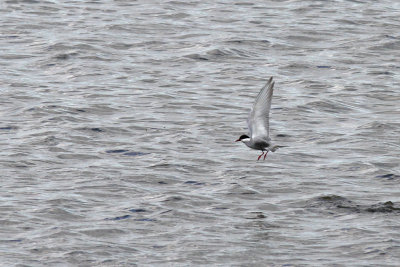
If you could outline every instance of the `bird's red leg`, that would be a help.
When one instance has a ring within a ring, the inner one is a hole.
[[[262,156],[263,156],[264,152],[263,150],[261,155],[259,155],[258,159],[259,161]]]
[[[269,151],[267,151],[264,156],[264,160],[265,160],[267,155]]]

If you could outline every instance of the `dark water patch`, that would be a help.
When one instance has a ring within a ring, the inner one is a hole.
[[[225,207],[215,207],[212,209],[217,210],[226,210],[230,208]]]
[[[157,249],[163,249],[167,247],[168,246],[162,245],[153,245],[152,248]]]
[[[21,2],[24,2],[22,3],[35,4],[39,4],[40,2],[41,1],[33,0],[26,0]]]
[[[317,68],[324,69],[331,69],[331,66],[324,65],[320,65],[318,66],[317,67]]]
[[[228,44],[238,45],[249,46],[253,47],[258,45],[261,46],[266,46],[270,45],[270,41],[263,39],[258,40],[240,39],[232,39],[224,42]],[[258,22],[254,21],[251,23],[258,24],[259,24]]]
[[[7,240],[0,240],[0,243],[18,243],[23,241],[23,239],[11,239]]]
[[[146,218],[143,218],[139,219],[135,219],[135,221],[144,221],[149,222],[156,221],[156,219]]]
[[[17,128],[16,127],[8,126],[4,127],[0,127],[0,130],[4,130],[4,131],[8,130],[12,130]]]
[[[389,41],[382,43],[384,44],[380,44],[373,46],[372,46],[367,49],[374,51],[391,50],[397,50],[400,46],[400,41],[396,40],[397,41]]]
[[[377,177],[375,178],[379,178],[389,180],[400,179],[400,175],[395,174],[391,173],[388,174],[375,176]]]
[[[187,181],[183,183],[185,184],[200,185],[204,185],[205,183],[194,181]]]
[[[123,153],[123,155],[128,156],[141,156],[146,155],[151,153],[138,152],[132,151],[131,151],[124,149],[113,149],[111,150],[106,150],[105,152],[109,154],[118,154]]]
[[[119,216],[112,218],[107,218],[104,220],[111,220],[115,221],[127,219],[131,217],[131,215],[122,215],[124,216]]]
[[[393,72],[385,71],[372,71],[368,72],[368,74],[375,75],[394,75],[394,74]]]
[[[234,3],[234,5],[249,6],[253,6],[254,4],[255,3],[241,2],[237,2],[239,3]]]
[[[389,35],[386,34],[386,35],[383,36],[390,39],[400,39],[400,37],[393,36]]]
[[[146,210],[141,208],[137,208],[139,209],[130,209],[129,211],[134,213],[145,212],[146,212]]]
[[[113,150],[107,150],[106,153],[111,153],[109,154],[114,153],[123,153],[128,151],[129,150],[121,149],[117,149]]]
[[[55,59],[62,60],[66,60],[70,58],[70,55],[66,54],[58,54],[60,55],[57,55],[56,54]]]
[[[187,58],[188,58],[196,60],[208,61],[209,59],[206,57],[196,53],[195,54],[191,54],[184,56]]]
[[[340,196],[334,195],[326,195],[328,196],[324,196],[318,197],[311,202],[315,202],[311,205],[314,207],[319,207],[321,206],[326,208],[330,210],[338,209],[342,209],[347,210],[353,212],[360,212],[360,210],[356,204],[352,202],[352,201]]]
[[[308,202],[307,207],[322,211],[327,210],[333,213],[339,212],[356,213],[394,213],[392,212],[400,213],[400,206],[395,206],[394,202],[388,201],[383,203],[379,203],[370,205],[366,204],[359,204],[352,201],[344,197],[339,196],[335,195],[328,195],[314,198]]]
[[[254,191],[249,191],[251,190],[240,193],[243,195],[249,195],[258,194]]]
[[[163,181],[159,181],[158,184],[169,184],[167,182]]]
[[[284,134],[277,134],[276,137],[281,138],[287,137],[290,135]]]
[[[116,221],[128,219],[132,217],[132,215],[127,214],[125,215],[119,216],[111,218],[105,218],[105,220],[109,220]],[[146,212],[146,210],[141,208],[137,208],[139,209],[130,209],[129,211],[133,213],[139,213]],[[134,220],[138,221],[153,221],[153,219],[141,218],[137,219]]]
[[[400,214],[400,207],[395,207],[393,202],[389,201],[387,201],[387,202],[375,204],[370,207],[366,208],[367,213],[368,212],[375,213],[384,213],[399,212]]]
[[[71,52],[69,53],[61,53],[54,56],[54,59],[59,60],[67,60],[72,58],[73,57],[78,55],[78,53],[76,52]]]
[[[168,197],[168,198],[164,200],[164,202],[175,201],[179,201],[183,200],[183,198],[179,196],[170,196],[172,197]]]
[[[168,213],[174,211],[171,209],[167,210],[164,211],[159,213],[160,215],[163,214]]]
[[[267,217],[261,212],[251,212],[249,217],[248,215],[246,218],[247,219],[262,219]]]
[[[127,152],[122,155],[129,156],[141,156],[149,154],[150,153],[138,152]]]
[[[322,112],[330,113],[334,114],[335,113],[340,113],[349,112],[353,110],[343,103],[331,101],[324,101],[318,100],[308,103],[307,105],[310,109]]]
[[[310,66],[306,64],[298,63],[290,63],[282,67],[285,69],[297,69],[302,70],[310,68]]]
[[[201,60],[205,61],[210,60],[217,60],[223,58],[231,57],[240,58],[247,58],[251,56],[251,52],[250,54],[247,50],[231,48],[233,49],[211,49],[207,51],[206,51],[202,54],[195,53],[186,55],[184,57],[193,59],[197,60]]]
[[[358,129],[363,130],[382,131],[396,130],[397,129],[397,125],[389,123],[385,123],[377,121],[372,121],[374,122],[369,122],[358,127],[357,126],[357,131]],[[384,100],[383,98],[382,100]]]
[[[91,131],[98,132],[103,132],[105,131],[100,128],[90,128]]]
[[[215,57],[221,57],[229,55],[229,52],[225,51],[221,49],[212,49],[208,51],[207,50],[207,55],[209,55]]]

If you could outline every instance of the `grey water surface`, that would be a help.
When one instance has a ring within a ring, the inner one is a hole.
[[[0,266],[347,266],[400,266],[400,2],[386,0],[280,1],[194,1],[116,0],[112,1],[9,0],[0,2]],[[276,81],[271,113],[271,132],[274,143],[288,146],[268,155],[266,161],[256,161],[259,152],[234,142],[246,129],[247,114],[258,92],[271,75]]]

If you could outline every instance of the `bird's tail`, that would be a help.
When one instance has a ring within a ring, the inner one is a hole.
[[[287,146],[278,145],[274,145],[271,149],[272,152],[274,152],[278,149],[280,148],[287,147]]]

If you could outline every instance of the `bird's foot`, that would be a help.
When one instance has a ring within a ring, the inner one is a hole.
[[[261,156],[262,157],[264,153],[264,151],[262,151],[262,154],[258,156],[258,160],[260,160]]]
[[[264,160],[265,160],[267,155],[269,151],[267,151],[264,156]]]

